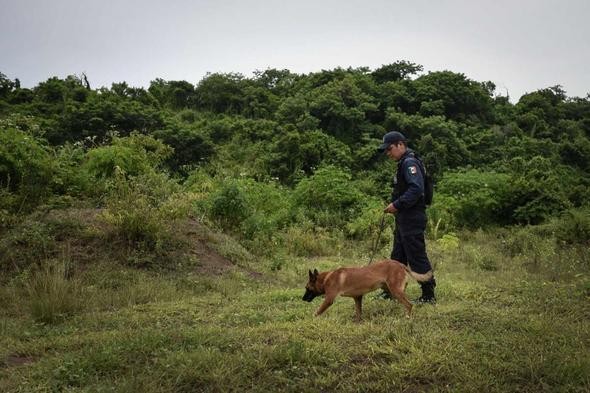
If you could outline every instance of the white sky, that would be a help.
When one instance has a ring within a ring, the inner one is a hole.
[[[12,79],[19,78],[23,87],[31,87],[52,76],[86,73],[93,88],[124,81],[133,86],[149,86],[149,81],[159,77],[168,80],[185,80],[196,84],[208,72],[239,72],[249,77],[257,69],[286,68],[294,72],[303,73],[325,69],[366,66],[373,69],[402,59],[423,65],[426,71],[449,70],[466,74],[470,79],[495,82],[499,94],[508,94],[514,102],[524,93],[559,84],[563,86],[569,96],[585,97],[590,91],[590,0],[406,0],[300,0],[296,1],[228,0],[101,0],[0,0],[0,71]]]

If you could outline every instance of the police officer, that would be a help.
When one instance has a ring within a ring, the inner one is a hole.
[[[414,151],[408,148],[405,136],[401,132],[393,131],[386,133],[378,150],[386,153],[389,158],[397,162],[397,171],[395,175],[391,202],[384,211],[396,215],[395,225],[394,242],[391,258],[399,261],[409,266],[413,272],[420,274],[419,282],[422,290],[422,294],[416,303],[436,303],[434,289],[436,285],[431,264],[426,253],[424,233],[426,228],[426,207],[424,195],[425,185],[424,181],[425,173],[423,164]]]

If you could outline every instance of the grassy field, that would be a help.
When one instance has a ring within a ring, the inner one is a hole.
[[[590,286],[588,252],[582,248],[512,249],[500,237],[478,232],[459,234],[457,242],[429,242],[429,252],[436,265],[438,305],[415,307],[412,319],[405,318],[400,304],[371,295],[365,298],[363,323],[354,323],[354,301],[340,297],[322,318],[312,316],[322,300],[309,303],[301,301],[308,269],[326,270],[341,266],[366,264],[368,255],[342,248],[339,255],[317,258],[289,256],[244,260],[237,266],[216,271],[197,269],[208,262],[195,257],[195,266],[170,271],[129,268],[107,259],[81,264],[74,258],[62,258],[56,269],[20,275],[5,281],[0,290],[0,392],[88,391],[149,392],[249,391],[338,392],[420,392],[424,391],[467,392],[590,392]],[[418,285],[414,281],[407,287],[410,298],[419,296]],[[44,312],[52,323],[42,323]],[[55,303],[64,306],[51,311]],[[380,253],[386,255],[387,245]]]

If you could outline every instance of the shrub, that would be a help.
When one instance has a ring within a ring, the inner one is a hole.
[[[288,229],[284,235],[288,253],[293,255],[306,257],[321,256],[325,256],[338,254],[342,245],[342,239],[338,231],[329,232],[324,229],[318,228],[314,229],[297,226],[293,226]]]
[[[174,124],[170,124],[168,129],[160,130],[156,131],[153,135],[167,145],[174,149],[174,154],[170,154],[166,162],[169,167],[174,171],[186,173],[186,170],[203,163],[213,155],[215,151],[214,146],[207,136],[201,131],[192,127],[188,127]],[[194,112],[184,112],[188,114]]]
[[[237,229],[245,218],[249,215],[246,199],[235,181],[229,181],[213,194],[211,200],[211,216],[226,229]]]
[[[540,156],[536,156],[527,161],[521,157],[516,157],[509,162],[512,173],[505,190],[511,196],[506,200],[505,215],[514,223],[539,224],[556,213],[571,207],[571,203],[568,198],[566,190],[570,187],[569,176],[571,169],[557,166],[548,158]]]
[[[470,265],[486,271],[494,271],[498,270],[499,266],[497,261],[502,259],[501,257],[495,253],[493,253],[491,248],[486,247],[482,249],[481,247],[470,246],[463,249],[463,254],[462,259],[469,263]]]
[[[53,255],[57,249],[54,230],[49,224],[33,219],[25,219],[13,228],[6,232],[0,239],[0,270],[7,271],[17,271],[37,262],[41,258],[47,258]]]
[[[455,233],[447,233],[437,240],[436,243],[440,246],[443,251],[448,252],[455,250],[459,248],[459,242],[460,240]]]
[[[380,226],[383,215],[384,203],[376,198],[370,198],[361,209],[359,213],[356,217],[346,224],[346,234],[355,239],[374,239],[377,237],[380,230]],[[392,220],[391,215],[386,215],[383,223],[385,231],[391,233],[386,229],[391,227]],[[389,240],[392,237],[382,232],[382,240],[384,237]]]
[[[433,203],[427,209],[427,214],[428,218],[427,225],[427,235],[431,238],[436,240],[445,234],[451,231],[457,227],[457,220],[454,213],[461,207],[458,200],[452,196],[441,194],[440,193],[434,196]]]
[[[7,128],[0,126],[0,189],[4,189],[0,196],[0,209],[15,212],[25,210],[35,206],[46,198],[51,192],[51,184],[55,171],[55,165],[52,159],[51,149],[45,145],[41,139],[16,128]]]
[[[119,172],[109,184],[109,192],[106,199],[106,208],[102,216],[109,223],[115,226],[118,235],[126,241],[134,249],[158,253],[172,246],[171,230],[174,220],[186,216],[190,209],[190,201],[186,199],[177,197],[176,192],[180,187],[165,175],[153,173],[128,178]],[[150,264],[154,262],[153,258],[146,259],[132,253],[130,261],[137,265]]]
[[[172,154],[173,150],[168,146],[150,136],[133,133],[128,137],[114,137],[111,145],[103,146],[90,150],[87,154],[87,161],[84,168],[97,179],[112,178],[117,170],[123,171],[127,175],[135,176],[140,174],[149,172],[160,165]]]
[[[351,167],[351,152],[349,147],[339,140],[319,130],[301,132],[290,130],[286,130],[276,140],[272,145],[270,153],[267,159],[270,175],[278,177],[284,184],[293,184],[303,175],[312,173],[315,168],[323,164],[332,164],[339,167]]]
[[[62,195],[75,195],[79,196],[85,191],[91,189],[93,183],[89,175],[88,171],[81,169],[86,157],[85,149],[81,143],[71,144],[67,143],[55,149],[55,175],[52,181],[52,188],[55,193]]]
[[[506,190],[510,176],[505,174],[475,170],[467,170],[447,173],[437,186],[437,190],[433,207],[429,210],[441,219],[446,219],[445,209],[452,214],[452,220],[456,225],[474,228],[492,224],[500,224],[503,220],[501,213],[505,206],[505,202],[508,198]]]
[[[590,208],[584,209],[572,209],[564,212],[558,219],[554,219],[550,225],[554,232],[557,239],[562,242],[570,244],[583,244],[590,245]]]
[[[364,202],[365,196],[351,179],[350,173],[334,166],[326,166],[319,169],[310,177],[303,179],[296,187],[294,191],[294,198],[295,206],[301,208],[310,219],[320,226],[333,227],[339,227],[357,215]]]
[[[269,240],[279,230],[291,222],[293,216],[290,198],[285,189],[273,182],[258,182],[252,179],[241,178],[243,179],[233,179],[224,181],[219,188],[210,195],[209,200],[211,217],[224,228],[233,230],[249,240]]]

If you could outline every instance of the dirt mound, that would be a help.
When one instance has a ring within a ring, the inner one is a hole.
[[[33,225],[45,224],[46,230],[43,250],[44,258],[57,258],[65,256],[83,265],[102,260],[116,260],[126,264],[130,255],[137,251],[136,245],[122,238],[117,232],[116,228],[101,217],[103,210],[95,208],[68,208],[70,209],[54,210],[29,218],[30,223],[25,222],[11,230],[18,234],[19,229],[23,232],[22,236],[15,236],[15,239],[23,238],[25,229]],[[140,250],[147,259],[159,261],[164,260],[169,261],[175,265],[175,261],[189,260],[196,261],[196,272],[205,275],[221,275],[233,269],[239,269],[256,278],[262,274],[247,268],[243,260],[249,260],[252,256],[231,237],[214,231],[195,219],[186,219],[174,223],[171,232],[173,246],[158,252],[158,255],[151,255],[144,250]],[[240,250],[237,254],[242,256],[239,265],[218,250],[230,248]],[[11,246],[31,248],[25,242],[15,241]],[[13,253],[18,254],[16,248]]]
[[[190,254],[196,257],[199,263],[195,271],[207,275],[221,275],[232,269],[238,269],[243,271],[254,278],[261,278],[263,274],[243,266],[239,266],[216,250],[215,246],[224,241],[235,241],[227,236],[216,233],[201,223],[193,219],[188,219],[176,228],[180,230],[180,234],[189,244],[189,250]]]

